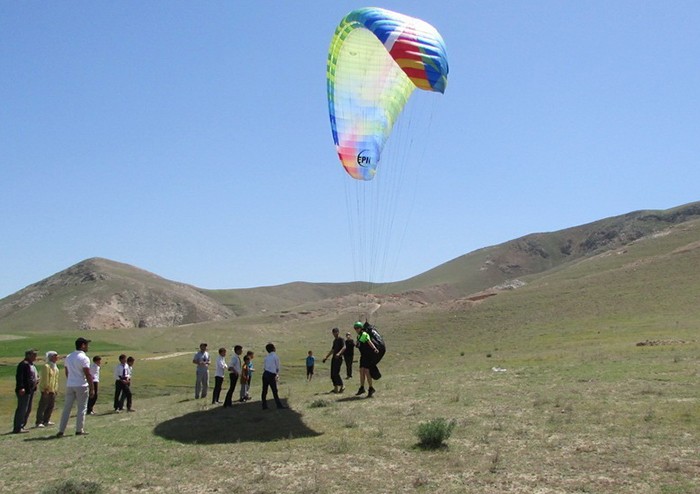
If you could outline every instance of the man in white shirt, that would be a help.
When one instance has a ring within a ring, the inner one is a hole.
[[[77,403],[76,424],[76,435],[86,435],[87,433],[84,429],[84,425],[88,401],[89,397],[94,395],[94,387],[93,380],[90,370],[90,360],[86,354],[90,340],[80,337],[75,342],[75,346],[76,350],[68,355],[65,359],[66,389],[66,393],[65,403],[57,435],[59,437],[63,436],[69,420],[71,411],[74,403]]]
[[[282,409],[286,408],[282,403],[278,395],[277,382],[279,378],[280,366],[280,360],[276,353],[276,349],[273,343],[269,343],[265,346],[268,353],[264,360],[264,370],[262,378],[262,397],[261,395],[262,407],[264,410],[268,408],[266,398],[267,398],[268,386],[272,391],[273,396],[278,409]]]
[[[94,385],[94,395],[90,397],[88,401],[87,412],[88,415],[94,415],[94,406],[98,398],[99,386],[101,363],[101,356],[94,356],[90,368],[90,373],[91,373]]]
[[[232,397],[237,383],[242,371],[242,365],[241,361],[242,347],[241,345],[234,345],[234,354],[228,367],[230,382],[230,386],[224,401],[223,407],[232,407]]]
[[[115,413],[120,413],[123,409],[125,400],[127,400],[129,408],[131,404],[131,391],[129,386],[130,380],[130,367],[127,362],[127,357],[124,353],[119,356],[119,363],[115,367],[114,373],[115,383],[114,408]]]
[[[215,384],[212,399],[212,404],[220,404],[220,395],[224,379],[224,376],[228,368],[226,361],[226,348],[223,347],[219,349],[218,354],[216,365],[215,378]]]
[[[195,399],[205,398],[207,394],[209,374],[208,369],[210,362],[210,358],[207,349],[207,343],[200,343],[200,351],[194,355],[193,362],[197,367],[196,373],[195,394]]]
[[[127,412],[134,412],[135,410],[132,406],[132,400],[133,394],[131,390],[131,385],[133,372],[133,368],[135,361],[134,357],[130,356],[126,359],[126,384],[122,392],[121,402],[122,406],[125,399],[126,400]]]

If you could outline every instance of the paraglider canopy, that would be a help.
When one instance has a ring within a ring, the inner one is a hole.
[[[369,7],[355,10],[346,15],[337,27],[329,49],[327,65],[327,87],[330,121],[335,146],[342,165],[353,178],[360,180],[371,180],[375,175],[382,151],[397,119],[413,91],[417,88],[422,90],[444,93],[447,83],[448,66],[444,41],[436,29],[425,21],[380,8]]]

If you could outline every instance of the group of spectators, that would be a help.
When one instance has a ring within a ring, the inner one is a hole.
[[[39,404],[36,411],[35,428],[44,428],[55,424],[50,420],[56,404],[59,386],[58,353],[54,351],[46,352],[46,363],[38,371],[34,363],[38,353],[35,349],[28,349],[23,360],[17,366],[15,390],[18,402],[13,421],[13,433],[27,433],[35,394],[40,393]],[[87,355],[90,340],[80,337],[75,342],[75,351],[65,357],[64,368],[66,379],[65,402],[57,433],[57,437],[62,437],[65,433],[73,406],[76,405],[76,436],[89,434],[84,428],[86,415],[93,415],[98,396],[102,358],[98,356],[93,357],[92,363]],[[125,401],[128,411],[135,411],[132,407],[131,378],[135,358],[120,354],[119,363],[114,370],[115,384],[114,411],[118,413],[123,410]]]
[[[240,382],[240,395],[239,402],[250,400],[250,387],[254,371],[254,366],[253,362],[255,355],[253,351],[249,351],[242,357],[243,349],[241,345],[235,345],[233,349],[233,355],[229,363],[226,359],[227,350],[223,347],[219,348],[216,362],[215,383],[212,395],[212,404],[223,404],[223,407],[231,407],[233,403],[233,396],[236,386]],[[265,358],[262,379],[262,389],[261,400],[263,409],[267,409],[267,397],[268,389],[271,390],[278,409],[286,408],[279,398],[277,386],[280,370],[280,363],[274,343],[269,343],[265,346],[268,354]],[[207,343],[201,343],[198,351],[194,356],[192,362],[196,367],[195,392],[195,399],[206,398],[209,384],[209,369],[211,362]],[[229,373],[230,384],[223,403],[220,400],[225,373]]]
[[[38,354],[35,349],[26,350],[24,360],[18,364],[16,376],[16,394],[18,402],[13,424],[13,433],[26,433],[35,392],[40,391],[40,398],[36,413],[35,428],[43,428],[54,424],[50,419],[55,406],[59,383],[58,361],[59,355],[54,351],[46,352],[46,362],[39,372],[34,364]],[[75,342],[75,351],[65,357],[66,396],[57,436],[64,436],[74,404],[77,408],[75,435],[85,435],[85,416],[94,414],[94,407],[97,402],[102,358],[96,355],[91,362],[87,354],[90,340],[80,337]],[[352,379],[352,366],[355,347],[360,351],[360,387],[356,395],[366,394],[370,398],[375,393],[372,380],[380,377],[376,364],[382,356],[367,332],[368,323],[357,322],[353,325],[358,337],[355,341],[348,332],[343,340],[337,327],[332,329],[333,340],[331,348],[323,359],[324,364],[331,357],[331,377],[334,393],[342,393],[345,389],[341,374],[343,360],[346,365],[346,379]],[[236,386],[240,382],[239,402],[250,400],[250,387],[254,371],[254,351],[248,351],[244,357],[242,345],[234,345],[231,361],[226,360],[227,348],[219,348],[216,361],[215,382],[211,404],[221,404],[225,407],[231,407]],[[122,354],[114,371],[115,389],[113,408],[115,413],[123,412],[125,404],[128,412],[133,412],[131,385],[134,358]],[[286,408],[279,398],[277,385],[280,372],[280,362],[274,343],[267,343],[266,348],[267,353],[263,365],[261,402],[263,409],[267,409],[267,394],[270,389],[278,409]],[[208,390],[210,358],[207,343],[201,343],[191,362],[196,365],[195,399],[206,398]],[[307,379],[312,379],[315,358],[310,350],[307,359]],[[222,404],[220,398],[226,372],[231,383]]]

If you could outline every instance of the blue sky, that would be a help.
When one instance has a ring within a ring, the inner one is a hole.
[[[337,159],[330,134],[325,89],[325,58],[335,26],[347,12],[364,4],[321,0],[304,2],[134,2],[0,2],[0,298],[87,258],[99,256],[137,266],[167,278],[205,288],[235,288],[281,284],[294,281],[340,282],[354,279],[343,170]],[[420,145],[430,163],[416,172],[419,187],[409,212],[396,214],[405,234],[388,279],[405,279],[471,251],[531,233],[556,230],[639,209],[663,209],[700,200],[700,3],[691,1],[653,2],[626,1],[434,2],[403,0],[376,4],[431,22],[445,38],[450,65],[448,89],[435,105],[429,135]]]

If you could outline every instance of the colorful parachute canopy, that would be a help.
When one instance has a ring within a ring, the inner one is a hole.
[[[330,119],[333,137],[339,157],[346,171],[355,179],[370,180],[374,177],[382,150],[400,113],[415,88],[443,93],[447,83],[448,66],[443,39],[434,27],[422,20],[379,8],[362,8],[349,13],[338,26],[331,42],[327,64],[327,89]]]

